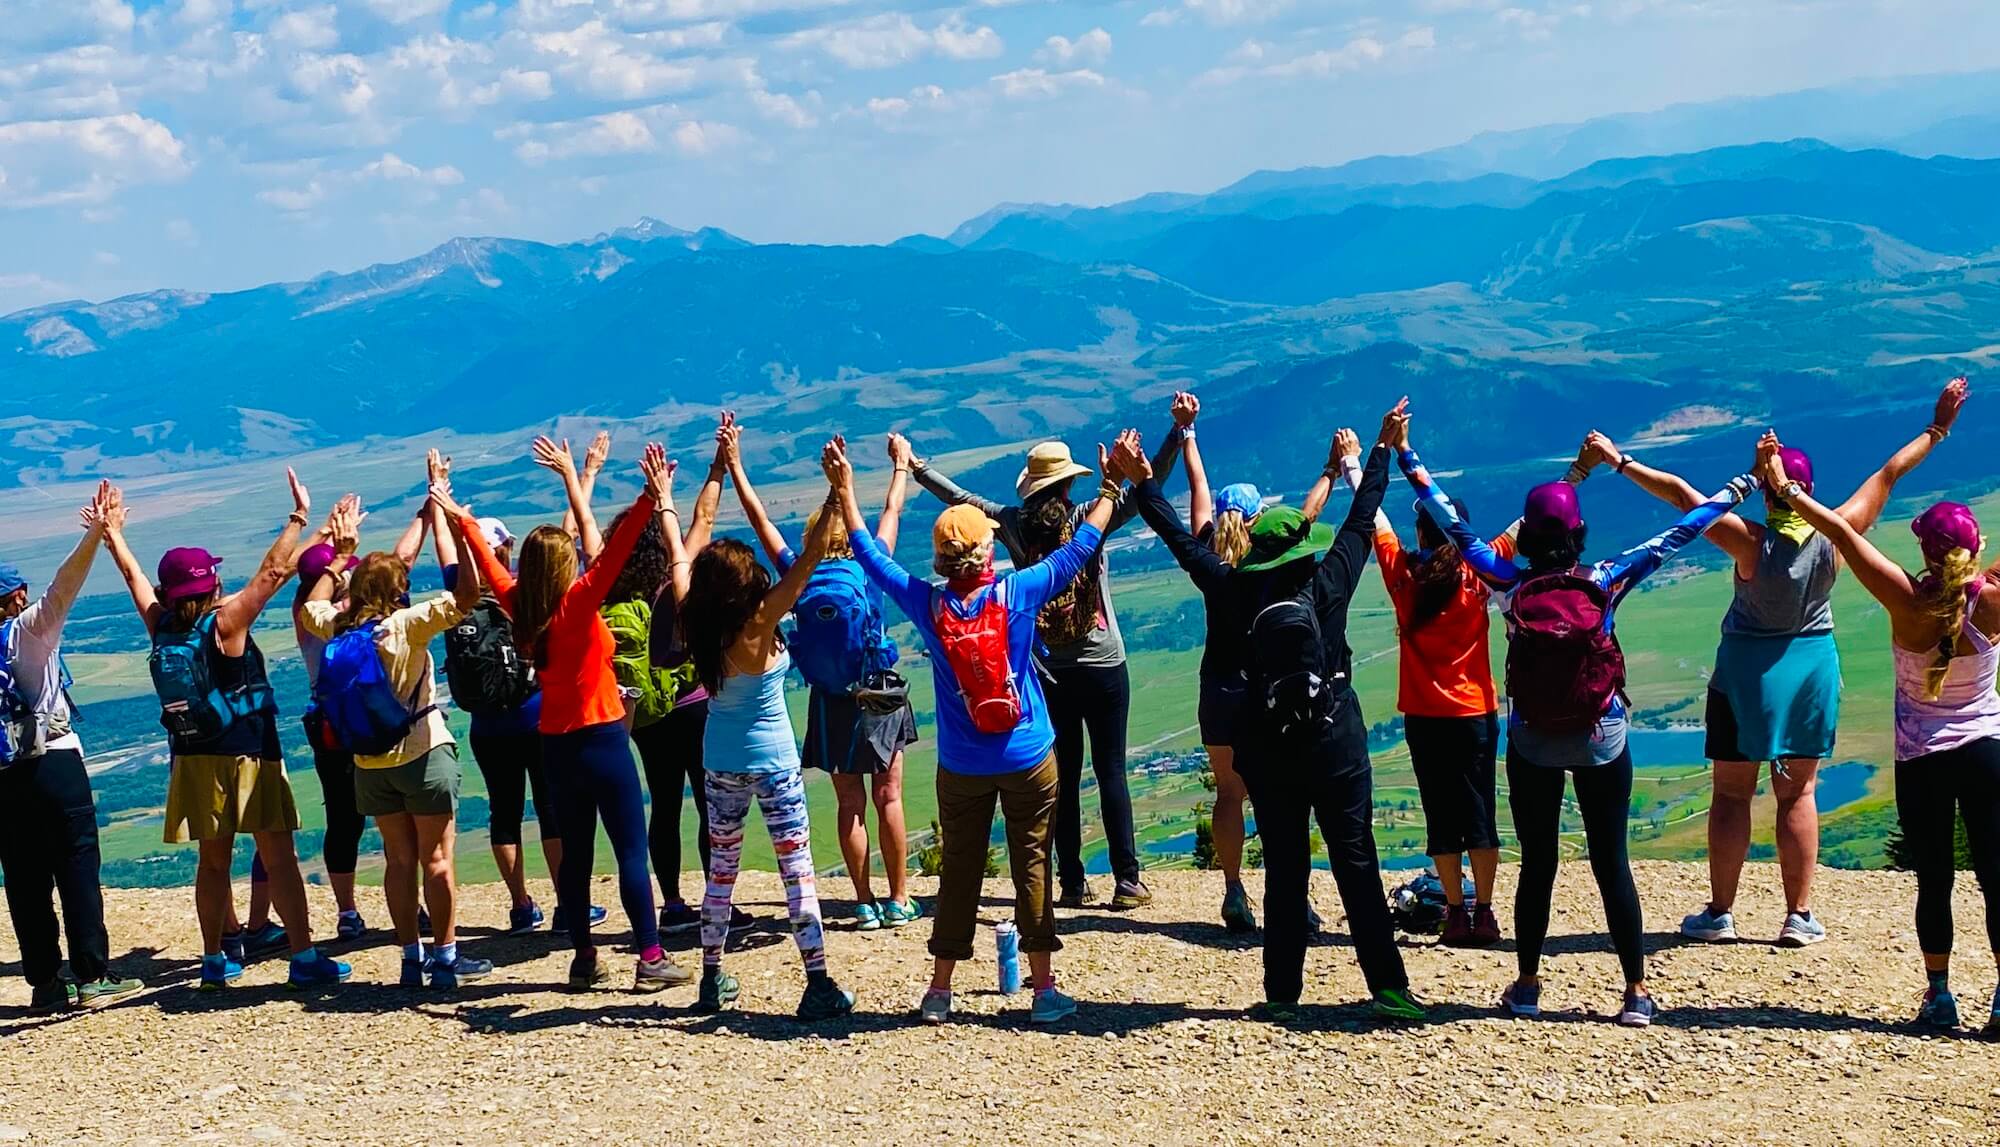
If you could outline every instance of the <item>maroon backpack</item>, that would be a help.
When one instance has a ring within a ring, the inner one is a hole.
[[[1507,690],[1514,714],[1526,728],[1553,733],[1582,733],[1591,731],[1625,689],[1625,664],[1621,646],[1606,624],[1611,611],[1610,595],[1579,568],[1533,576],[1516,589],[1510,613],[1514,623],[1506,664]]]

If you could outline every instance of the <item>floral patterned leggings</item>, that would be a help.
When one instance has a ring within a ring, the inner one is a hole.
[[[740,866],[746,822],[753,796],[771,838],[786,890],[789,917],[806,972],[824,971],[826,963],[822,920],[810,847],[807,805],[802,770],[796,765],[777,773],[705,772],[705,785],[709,816],[710,870],[703,904],[701,934],[704,966],[719,966],[729,931],[733,892]]]

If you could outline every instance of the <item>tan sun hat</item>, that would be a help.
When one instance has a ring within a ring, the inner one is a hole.
[[[1075,462],[1068,446],[1060,441],[1047,441],[1035,445],[1029,452],[1027,465],[1017,479],[1017,493],[1024,500],[1045,489],[1060,482],[1095,473],[1089,468]]]

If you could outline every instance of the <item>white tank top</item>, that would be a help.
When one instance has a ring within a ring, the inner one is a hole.
[[[1938,657],[1936,650],[1917,652],[1894,646],[1896,760],[1905,761],[1956,748],[1982,738],[2000,738],[2000,692],[1996,692],[1996,676],[2000,676],[2000,649],[1976,628],[1971,618],[1980,598],[1975,594],[1969,597],[1960,629],[1973,651],[1952,658],[1938,699],[1924,699],[1926,676]]]

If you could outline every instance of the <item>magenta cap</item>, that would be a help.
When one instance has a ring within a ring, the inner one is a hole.
[[[302,552],[298,560],[298,572],[302,582],[309,587],[325,575],[337,556],[334,547],[324,542],[309,547]]]
[[[161,558],[157,571],[160,593],[170,603],[214,592],[220,586],[219,569],[222,559],[197,546],[169,549]]]
[[[1575,487],[1561,480],[1536,486],[1528,492],[1522,514],[1524,527],[1532,532],[1543,533],[1557,530],[1568,531],[1575,529],[1583,523]]]
[[[1800,484],[1810,494],[1814,488],[1813,466],[1809,456],[1802,450],[1795,447],[1780,447],[1779,456],[1784,472],[1789,479]]]
[[[1912,522],[1912,530],[1918,539],[1925,557],[1931,563],[1941,563],[1957,548],[1976,555],[1982,548],[1982,539],[1978,522],[1970,506],[1955,502],[1941,502],[1932,506]]]

